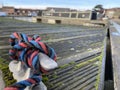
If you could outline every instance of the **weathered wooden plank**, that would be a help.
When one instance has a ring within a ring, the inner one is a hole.
[[[5,86],[4,82],[2,76],[3,78],[2,71],[0,69],[0,90],[3,90]]]
[[[114,88],[115,90],[119,90],[120,88],[120,34],[118,30],[117,31],[118,27],[119,26],[120,28],[120,26],[115,23],[113,22],[112,22],[114,26],[115,27],[111,26],[113,27],[110,27],[110,35],[111,43],[112,57],[113,66],[114,80]]]

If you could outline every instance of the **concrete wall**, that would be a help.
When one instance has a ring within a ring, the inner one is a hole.
[[[82,25],[87,21],[80,19],[64,19],[60,22],[63,24],[67,24],[76,25]],[[88,21],[87,18],[86,20]]]
[[[103,24],[107,24],[107,21],[93,20],[89,20],[89,18],[83,18],[85,19],[79,18],[72,18],[58,17],[52,17],[46,16],[48,17],[43,16],[45,17],[8,17],[10,18],[14,19],[12,18],[19,20],[30,22],[36,22],[34,23],[38,22],[42,23],[57,24],[64,24],[73,25],[77,25],[92,26],[102,26]]]
[[[79,18],[81,19],[75,18],[68,18],[54,17],[36,17],[36,21],[38,21],[40,18],[42,23],[56,24],[58,23],[56,22],[59,21],[61,22],[57,24],[62,24],[74,25],[78,25],[91,26],[103,26],[103,24],[107,24],[107,21],[95,20],[89,20],[88,18],[84,19]]]

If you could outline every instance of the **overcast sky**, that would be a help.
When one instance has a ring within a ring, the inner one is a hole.
[[[95,5],[100,4],[102,4],[104,8],[120,7],[120,0],[0,0],[0,4],[6,6],[13,6],[19,8],[38,8],[53,7],[61,7],[77,9],[92,9]]]

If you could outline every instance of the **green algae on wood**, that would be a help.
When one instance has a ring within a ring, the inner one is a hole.
[[[93,62],[99,60],[101,56],[97,56],[97,57],[91,59],[87,61],[80,63],[76,65],[75,64],[75,68],[79,68],[83,66]]]
[[[48,79],[47,75],[43,74],[42,76],[42,80],[43,82],[47,82],[48,80]]]
[[[100,75],[102,72],[102,68],[101,68],[103,63],[101,62],[103,62],[103,58],[105,54],[105,51],[104,51],[106,47],[105,44],[106,46],[106,39],[108,38],[105,38],[103,42],[103,44],[101,48],[102,50],[102,52],[100,56],[99,69],[98,74],[96,78],[95,89],[98,90],[100,82]]]
[[[8,86],[16,82],[16,80],[14,80],[14,79],[11,72],[9,70],[8,63],[10,62],[8,62],[2,58],[0,58],[0,70],[2,71],[3,75],[3,79],[5,83],[6,86]]]

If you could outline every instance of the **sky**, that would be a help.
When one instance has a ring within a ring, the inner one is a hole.
[[[104,9],[105,8],[120,7],[120,0],[0,0],[0,5],[9,6],[13,6],[17,8],[32,8],[39,9],[43,9],[47,7],[61,7],[75,9],[79,9],[77,10],[82,9],[91,9],[95,6],[99,4],[103,5]]]

